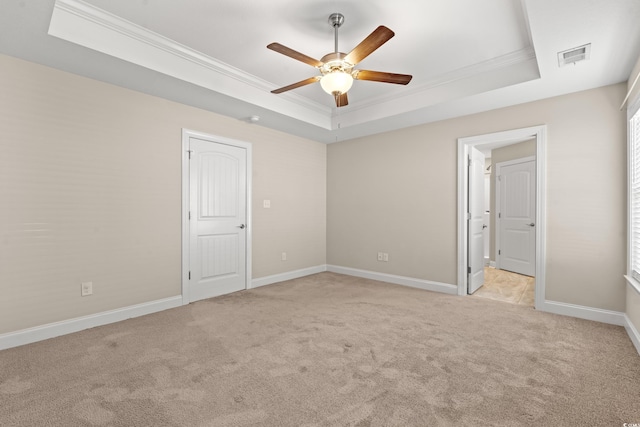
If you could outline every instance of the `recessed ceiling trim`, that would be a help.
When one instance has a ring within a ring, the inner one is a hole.
[[[430,81],[419,87],[419,90],[428,90],[434,87],[455,82],[456,81],[466,79],[475,75],[502,69],[518,64],[524,63],[536,59],[535,51],[530,45],[528,47],[474,64],[469,66],[454,70],[444,75]]]
[[[300,96],[274,97],[269,91],[273,85],[261,79],[226,64],[108,12],[79,0],[56,0],[49,28],[49,35],[86,47],[188,82],[253,104],[294,118],[327,130],[331,129],[331,107],[322,105]]]
[[[474,75],[445,84],[434,86],[429,89],[414,93],[409,93],[404,96],[389,101],[384,104],[387,110],[393,111],[395,115],[416,111],[426,108],[444,104],[448,102],[473,96],[479,94],[497,90],[514,85],[539,79],[540,75],[535,57],[526,61],[513,63],[511,65]],[[342,128],[359,125],[369,122],[381,120],[390,116],[387,111],[382,111],[374,104],[364,108],[355,108],[347,111],[334,118],[334,126],[339,120]]]
[[[411,96],[415,95],[424,96],[427,92],[432,91],[441,86],[448,86],[464,80],[467,80],[481,74],[484,74],[509,68],[520,64],[529,63],[536,60],[535,50],[530,46],[523,49],[503,55],[465,67],[454,70],[419,85],[415,85],[404,90],[406,96]],[[385,102],[401,99],[396,92],[396,94],[385,95],[371,98],[366,101],[353,103],[349,110],[354,111],[360,109],[364,109]]]

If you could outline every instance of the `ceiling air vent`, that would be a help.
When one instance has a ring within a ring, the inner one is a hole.
[[[575,64],[575,63],[587,60],[590,58],[590,54],[591,44],[587,44],[585,45],[567,50],[566,51],[558,52],[558,62],[560,68],[568,64]]]

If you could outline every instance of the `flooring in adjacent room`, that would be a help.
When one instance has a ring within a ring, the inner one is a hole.
[[[473,294],[475,296],[505,302],[534,307],[534,301],[535,278],[491,267],[484,267],[485,278],[485,282],[483,286]]]

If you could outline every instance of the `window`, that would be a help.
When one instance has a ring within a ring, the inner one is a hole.
[[[640,283],[640,107],[640,101],[635,103],[634,107],[629,109],[629,126],[628,130],[629,176],[629,235],[629,271],[632,278]]]

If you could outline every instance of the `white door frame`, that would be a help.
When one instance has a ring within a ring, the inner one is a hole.
[[[458,291],[458,295],[463,296],[467,294],[468,236],[467,216],[468,208],[467,204],[468,180],[467,160],[469,155],[469,147],[488,147],[495,148],[533,138],[536,140],[536,243],[535,292],[535,308],[543,310],[545,305],[546,233],[546,187],[545,183],[546,157],[546,125],[531,127],[469,137],[458,138]]]
[[[252,144],[245,142],[186,129],[182,129],[182,280],[182,301],[183,305],[190,303],[189,294],[190,244],[189,214],[190,200],[189,202],[190,186],[189,141],[191,137],[202,139],[215,143],[224,144],[246,149],[247,160],[246,175],[247,190],[246,197],[246,240],[246,289],[252,288],[251,262],[252,245]]]
[[[513,165],[532,161],[536,161],[536,156],[528,156],[522,158],[496,163],[491,167],[495,167],[496,176],[499,176],[499,171],[501,167]],[[501,206],[501,199],[503,196],[501,192],[501,187],[496,181],[495,192],[495,206],[491,207],[498,212],[498,207]],[[502,247],[501,240],[500,226],[496,226],[494,231],[495,237],[496,247]],[[496,268],[499,269],[501,268],[501,256],[496,253]],[[537,219],[534,219],[534,223],[538,224],[537,223]]]

